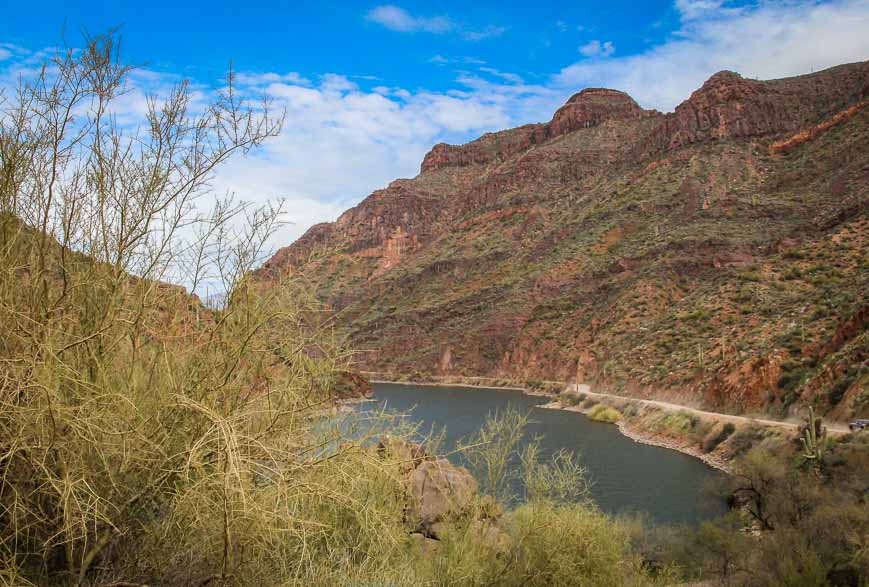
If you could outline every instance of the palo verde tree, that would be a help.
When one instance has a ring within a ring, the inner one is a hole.
[[[344,472],[354,451],[327,450],[336,444],[316,418],[328,402],[337,371],[345,361],[321,309],[293,277],[270,289],[253,286],[247,276],[264,255],[264,244],[277,227],[280,205],[254,208],[211,195],[210,183],[216,169],[231,156],[245,154],[279,132],[282,122],[267,99],[250,103],[238,93],[232,71],[207,104],[194,99],[187,82],[180,82],[163,97],[147,97],[145,118],[136,129],[119,122],[117,100],[129,90],[131,68],[120,61],[116,33],[85,38],[84,48],[60,50],[37,72],[3,94],[0,103],[0,584],[198,583],[261,582],[257,577],[305,577],[340,544],[333,528],[364,517],[373,529],[380,514],[360,506],[352,492],[366,489]],[[209,309],[182,288],[165,283],[170,278],[195,287],[207,280],[219,280],[230,301],[221,309]],[[216,202],[203,214],[202,197]],[[352,539],[362,544],[367,534],[359,530]]]

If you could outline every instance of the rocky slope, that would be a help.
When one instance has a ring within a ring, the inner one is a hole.
[[[591,381],[625,393],[690,401],[719,409],[786,412],[810,401],[836,419],[869,411],[867,314],[869,309],[869,61],[786,79],[756,82],[729,71],[715,74],[670,114],[643,109],[623,91],[588,88],[571,97],[549,122],[488,134],[463,146],[438,144],[426,155],[417,178],[397,180],[330,223],[317,225],[296,242],[278,252],[255,276],[265,283],[283,271],[302,271],[333,308],[362,364],[372,370]]]

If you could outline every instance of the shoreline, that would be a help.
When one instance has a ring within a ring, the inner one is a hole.
[[[693,447],[679,444],[676,440],[656,434],[630,428],[623,418],[613,423],[623,436],[638,443],[676,451],[699,460],[711,468],[718,470],[727,474],[732,474],[732,470],[726,460],[709,454],[705,454]],[[397,381],[378,379],[369,379],[370,384],[389,384],[411,386],[440,387],[457,387],[473,389],[481,389],[519,391],[526,395],[534,397],[547,397],[553,399],[549,403],[538,405],[537,408],[575,412],[587,417],[584,411],[574,406],[566,406],[560,403],[555,395],[541,391],[535,391],[524,387],[496,386],[477,384],[409,381]],[[633,398],[623,398],[629,400]]]
[[[681,446],[671,439],[645,432],[641,432],[629,429],[623,420],[619,420],[616,424],[622,434],[626,437],[640,444],[644,444],[674,450],[695,458],[703,462],[709,467],[720,471],[731,476],[734,472],[726,460],[710,454],[705,454],[694,448],[689,446]]]
[[[639,444],[649,445],[676,451],[699,460],[710,467],[728,474],[734,474],[727,460],[711,454],[705,454],[694,447],[679,443],[678,440],[656,433],[631,428],[628,422],[623,419],[610,423],[615,425],[623,436]],[[576,406],[565,406],[556,400],[547,404],[538,407],[545,409],[567,411],[582,414],[587,417],[586,411]]]
[[[375,379],[370,379],[368,383],[375,384],[386,384],[410,386],[441,387],[455,387],[475,389],[505,390],[510,391],[518,391],[526,395],[538,397],[554,397],[549,393],[533,391],[523,387],[505,386],[496,386],[479,384],[461,383],[437,382],[399,381]]]

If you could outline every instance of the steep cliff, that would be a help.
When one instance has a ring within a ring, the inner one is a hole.
[[[724,409],[786,411],[808,400],[840,418],[869,410],[866,314],[869,303],[869,217],[869,61],[784,80],[756,81],[726,71],[714,75],[670,114],[643,109],[623,91],[588,88],[571,97],[549,122],[485,135],[463,146],[437,144],[425,158],[416,179],[394,181],[330,223],[317,225],[296,242],[278,252],[255,276],[265,282],[281,271],[303,271],[337,312],[338,322],[365,366],[377,370],[591,380],[635,394],[676,397]]]

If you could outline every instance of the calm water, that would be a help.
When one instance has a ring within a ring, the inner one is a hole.
[[[362,411],[385,409],[407,414],[407,419],[421,425],[421,432],[446,427],[446,449],[452,448],[456,441],[476,433],[487,416],[510,405],[531,412],[531,421],[526,431],[526,439],[541,436],[541,451],[544,457],[562,449],[577,451],[593,482],[592,497],[602,509],[611,513],[644,512],[655,522],[661,524],[695,524],[701,520],[723,513],[726,507],[721,501],[711,498],[704,487],[723,475],[698,460],[678,452],[637,443],[623,436],[614,425],[593,422],[580,413],[536,408],[535,406],[547,402],[545,398],[527,396],[519,392],[469,388],[433,387],[388,384],[375,384],[375,401],[362,405]],[[461,455],[453,455],[451,459],[461,465]]]

